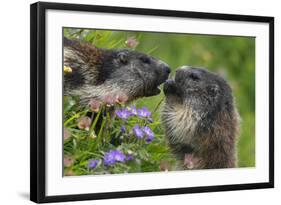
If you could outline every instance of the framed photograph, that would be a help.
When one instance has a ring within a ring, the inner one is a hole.
[[[31,126],[30,199],[36,203],[161,195],[266,188],[274,188],[274,18],[272,17],[162,10],[88,5],[39,2],[31,5]]]

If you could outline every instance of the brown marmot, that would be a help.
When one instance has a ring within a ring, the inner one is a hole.
[[[170,72],[170,69],[167,64],[151,56],[138,52],[126,49],[104,49],[98,48],[89,43],[81,42],[64,38],[64,66],[71,68],[71,72],[64,73],[64,94],[66,95],[79,96],[82,104],[87,104],[92,98],[100,98],[105,95],[114,95],[120,92],[128,96],[128,101],[141,97],[156,95],[160,93],[159,85],[166,81]]]
[[[201,169],[230,168],[236,166],[236,141],[239,129],[239,115],[235,106],[231,88],[225,80],[220,76],[201,68],[183,66],[176,71],[175,80],[168,80],[164,85],[164,91],[166,98],[162,113],[162,119],[165,129],[169,145],[172,151],[179,160],[179,169]]]

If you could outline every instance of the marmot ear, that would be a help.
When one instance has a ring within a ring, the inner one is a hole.
[[[128,62],[128,55],[126,53],[122,52],[123,53],[119,53],[118,56],[118,60],[123,64],[127,64]]]
[[[219,86],[215,84],[213,85],[209,85],[207,88],[208,94],[213,97],[214,97],[218,94],[219,90]]]

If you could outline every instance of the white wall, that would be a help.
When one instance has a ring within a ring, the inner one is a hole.
[[[1,25],[0,36],[0,51],[1,55],[0,68],[0,126],[1,127],[0,138],[0,204],[32,204],[28,201],[29,183],[29,4],[34,1],[11,0],[1,2],[0,13],[1,16],[0,21]],[[88,4],[94,4],[165,9],[210,12],[229,13],[253,15],[264,15],[275,16],[275,51],[276,55],[275,65],[276,93],[275,97],[276,113],[275,155],[276,159],[276,188],[274,189],[211,193],[139,198],[106,200],[97,201],[73,202],[68,204],[125,204],[177,204],[226,204],[264,203],[280,201],[280,185],[281,179],[278,174],[281,170],[281,165],[280,160],[281,152],[279,149],[281,142],[280,137],[281,131],[279,126],[281,113],[280,107],[277,106],[281,104],[281,95],[278,91],[281,85],[281,70],[276,68],[281,66],[280,58],[276,58],[280,55],[281,17],[280,7],[278,7],[278,1],[267,1],[233,0],[229,1],[221,0],[198,0],[186,1],[174,0],[170,1],[158,0],[141,0],[137,1],[121,0],[116,1],[112,0],[84,0],[83,3]],[[61,2],[81,3],[81,1],[73,1],[70,0]]]

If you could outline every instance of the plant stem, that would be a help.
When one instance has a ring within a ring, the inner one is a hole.
[[[84,111],[82,111],[77,113],[64,122],[64,126],[65,126],[73,120],[77,118],[83,113],[85,112],[85,114],[88,110]]]
[[[157,111],[164,100],[165,97],[162,97],[158,104],[156,106],[153,112],[151,113],[153,114]]]
[[[106,116],[105,118],[104,116],[103,119],[100,130],[99,131],[97,138],[98,139],[98,143],[99,143],[101,136],[103,132],[103,129],[107,120]]]
[[[95,119],[90,128],[89,132],[90,136],[93,131],[97,123],[101,113],[103,109],[101,108],[98,112],[96,117],[95,118]]]

